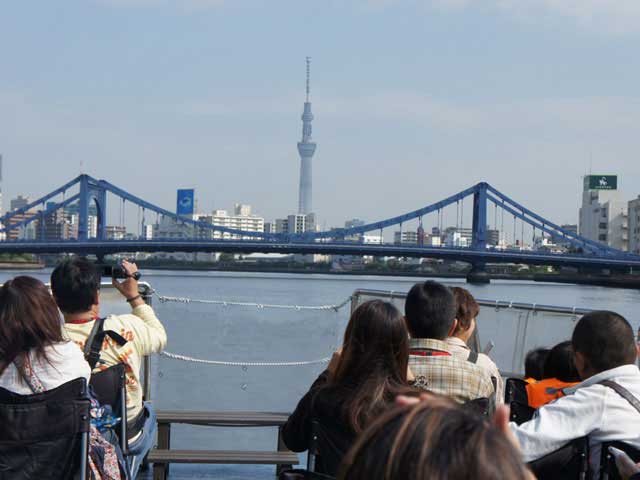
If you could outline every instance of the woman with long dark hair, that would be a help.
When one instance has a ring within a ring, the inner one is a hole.
[[[283,428],[283,440],[289,449],[300,452],[309,449],[313,431],[317,438],[319,454],[316,463],[316,471],[334,476],[343,457],[348,450],[356,436],[366,428],[370,422],[387,409],[398,395],[412,391],[408,385],[408,334],[402,315],[391,303],[375,300],[361,304],[353,313],[345,332],[342,348],[334,357],[328,369],[323,372],[300,401],[296,409]]]
[[[60,315],[56,304],[45,285],[37,279],[27,276],[19,276],[6,282],[0,289],[0,387],[25,396],[34,392],[29,383],[31,378],[44,390],[53,389],[73,379],[81,377],[89,380],[91,372],[80,348],[74,343],[66,340],[63,336]]]

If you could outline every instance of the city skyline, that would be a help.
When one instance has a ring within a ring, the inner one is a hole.
[[[640,144],[635,131],[640,112],[635,86],[640,72],[630,61],[638,31],[633,20],[640,16],[629,2],[569,2],[571,7],[557,7],[558,2],[525,2],[530,8],[511,7],[442,1],[330,2],[322,8],[289,1],[269,6],[260,2],[186,2],[180,7],[154,0],[105,0],[41,6],[35,11],[26,3],[0,7],[3,17],[11,20],[1,34],[5,73],[0,81],[0,149],[5,159],[4,199],[20,193],[35,195],[76,175],[84,163],[84,171],[113,181],[161,205],[171,207],[176,187],[196,187],[204,210],[240,202],[253,204],[265,218],[273,219],[295,210],[298,157],[292,138],[299,130],[299,106],[303,98],[299,59],[311,54],[318,67],[314,76],[315,122],[322,133],[322,150],[316,154],[314,205],[321,225],[340,225],[348,218],[382,219],[429,203],[484,179],[559,223],[576,223],[581,188],[580,177],[589,171],[618,174],[628,200],[640,194],[640,167],[635,159]],[[314,20],[301,26],[285,21],[291,15]],[[290,42],[304,33],[305,42]]]

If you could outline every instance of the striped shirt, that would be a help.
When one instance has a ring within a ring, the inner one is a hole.
[[[462,359],[452,354],[451,347],[444,341],[433,339],[410,339],[410,348],[409,367],[415,377],[415,386],[428,391],[448,396],[460,403],[479,398],[491,398],[494,394],[494,387],[488,372],[477,365]],[[424,352],[442,352],[433,356],[421,354]]]

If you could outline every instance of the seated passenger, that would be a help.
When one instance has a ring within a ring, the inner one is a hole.
[[[127,277],[123,282],[113,281],[113,285],[122,295],[132,308],[131,314],[109,315],[104,322],[104,331],[111,330],[122,336],[128,342],[121,346],[110,337],[105,337],[97,365],[93,371],[97,372],[119,363],[125,363],[126,373],[127,413],[131,475],[134,479],[142,459],[151,447],[154,440],[155,430],[155,413],[149,404],[143,404],[143,395],[140,379],[140,372],[143,356],[162,351],[166,344],[167,338],[164,327],[157,318],[152,308],[146,304],[139,293],[138,282],[134,277],[138,267],[134,264],[123,260],[122,265]],[[65,320],[64,328],[68,337],[79,345],[81,349],[85,349],[85,344],[100,316],[100,274],[93,263],[82,257],[75,257],[63,262],[54,269],[51,276],[51,286],[53,294]]]
[[[545,359],[543,370],[543,380],[527,384],[526,388],[529,406],[536,409],[548,403],[553,400],[564,396],[563,389],[577,384],[580,380],[575,364],[573,349],[570,341],[566,341],[558,344],[551,349]]]
[[[468,345],[469,340],[472,336],[477,326],[476,320],[480,310],[479,306],[469,291],[463,288],[457,287],[450,288],[455,297],[457,308],[456,312],[455,329],[451,335],[445,340],[450,348],[452,355],[476,364],[486,370],[489,374],[496,388],[496,403],[502,403],[504,399],[504,390],[502,378],[499,370],[497,366],[488,355],[476,352],[472,352]]]
[[[405,304],[405,317],[408,329],[411,336],[409,366],[416,378],[415,385],[423,389],[448,396],[461,403],[480,398],[495,398],[494,387],[488,372],[479,366],[466,360],[453,355],[453,349],[445,340],[456,329],[456,305],[454,297],[450,289],[436,282],[428,281],[415,285],[408,293]]]
[[[37,279],[26,276],[19,276],[5,282],[0,291],[0,387],[21,395],[30,395],[34,392],[27,379],[29,370],[35,377],[40,387],[46,391],[53,389],[76,378],[85,378],[88,382],[91,372],[82,352],[75,343],[64,339],[59,313],[56,304],[45,285]]]
[[[442,404],[440,399],[436,404],[421,401],[417,405],[400,407],[389,411],[367,428],[347,455],[338,475],[338,480],[385,480],[389,479],[434,480],[524,480],[533,478],[522,461],[517,449],[503,429],[486,421],[481,417],[458,407]],[[503,413],[503,426],[509,414]]]
[[[546,348],[537,348],[528,352],[525,358],[525,371],[524,380],[528,383],[532,383],[543,379],[543,369],[545,360],[550,350]]]
[[[19,276],[6,282],[0,289],[0,387],[20,395],[29,395],[46,392],[78,378],[83,378],[89,381],[91,370],[80,348],[75,343],[64,338],[60,315],[55,302],[46,286],[39,280],[26,276]],[[104,476],[104,472],[111,472],[111,479],[120,479],[119,448],[117,444],[111,441],[107,431],[104,436],[92,425],[90,433],[90,468],[93,476]],[[60,458],[60,464],[49,465],[50,472],[59,472],[65,468],[65,458]],[[0,460],[0,478],[15,478],[8,472],[6,476],[1,473],[11,471],[11,466],[3,465]],[[21,455],[37,455],[37,450],[22,449]]]
[[[282,432],[284,442],[289,449],[298,452],[309,450],[312,433],[312,422],[316,421],[322,430],[318,444],[319,453],[316,463],[316,471],[334,476],[339,464],[358,434],[373,420],[390,407],[398,394],[412,391],[407,385],[408,359],[408,334],[401,314],[391,303],[375,300],[361,304],[352,314],[346,329],[342,349],[334,357],[328,368],[321,374],[298,404],[295,410],[283,427]]]
[[[637,349],[632,328],[622,316],[607,310],[588,313],[576,325],[571,340],[575,356],[575,364],[582,382],[565,390],[566,395],[540,408],[533,419],[520,425],[509,424],[519,442],[526,462],[531,462],[557,450],[572,440],[588,436],[590,444],[590,460],[593,471],[598,472],[601,443],[607,441],[621,441],[640,448],[640,413],[615,388],[622,387],[635,397],[640,399],[640,372],[635,364]]]

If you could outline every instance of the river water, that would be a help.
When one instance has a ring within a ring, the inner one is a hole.
[[[160,302],[156,296],[153,301],[158,316],[165,325],[169,339],[167,351],[200,359],[237,362],[280,362],[317,360],[327,357],[340,342],[349,313],[349,304],[338,310],[274,309],[266,307],[218,305],[204,303]],[[324,365],[318,363],[296,367],[212,366],[156,356],[153,369],[153,399],[158,408],[205,410],[291,411]],[[160,295],[193,299],[301,306],[337,305],[343,302],[357,289],[366,289],[405,292],[419,279],[394,277],[168,271],[146,271],[143,277]],[[497,281],[489,285],[466,285],[463,280],[446,280],[445,284],[465,286],[478,298],[617,311],[626,317],[636,330],[640,324],[640,315],[636,313],[640,300],[640,291],[576,285]],[[519,370],[522,352],[534,346],[552,345],[569,337],[577,317],[529,314],[483,308],[478,320],[481,344],[491,340],[497,345],[491,354],[501,368],[510,371]],[[273,450],[277,447],[275,429],[230,429],[176,426],[172,432],[172,446],[176,448]],[[268,479],[273,477],[274,467],[206,466],[178,466],[172,467],[171,478]],[[126,312],[129,306],[121,299],[103,288],[104,312]],[[47,282],[50,271],[26,272]],[[515,339],[525,328],[526,343],[517,348]],[[0,282],[20,272],[0,271]]]

